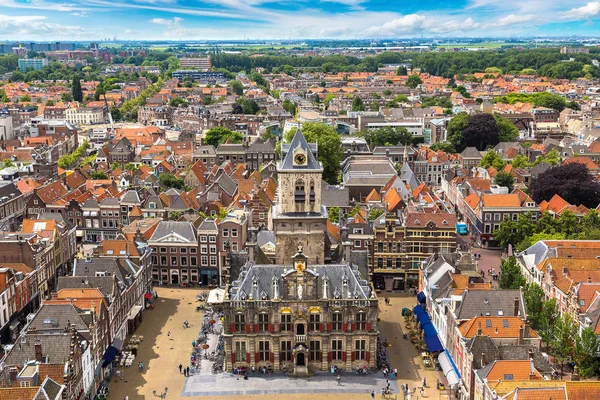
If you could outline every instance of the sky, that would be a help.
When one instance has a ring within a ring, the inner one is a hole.
[[[278,39],[323,39],[451,37],[485,37],[560,36],[571,35],[600,36],[600,1],[552,0],[332,0],[0,0],[0,41],[7,40],[98,40],[108,38],[147,40]]]

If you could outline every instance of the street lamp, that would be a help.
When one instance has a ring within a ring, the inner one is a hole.
[[[162,399],[165,399],[168,391],[168,387],[165,387],[163,392],[159,394],[157,394],[156,390],[153,390],[153,395]]]

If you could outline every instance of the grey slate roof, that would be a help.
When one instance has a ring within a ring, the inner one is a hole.
[[[322,170],[323,167],[313,154],[305,138],[300,129],[298,129],[295,134],[290,144],[289,150],[279,165],[279,170]],[[305,166],[295,166],[293,160],[294,154],[298,149],[302,149],[308,158]]]
[[[498,347],[501,355],[501,359],[506,360],[530,360],[530,350],[533,350],[533,358],[534,366],[542,375],[550,375],[554,370],[540,351],[530,345],[525,344],[521,345],[503,345]]]
[[[258,232],[257,237],[257,246],[262,247],[268,243],[271,243],[275,244],[276,242],[276,238],[275,233],[274,231],[266,230],[262,230]]]
[[[62,397],[61,393],[62,393],[63,386],[59,384],[49,377],[47,376],[41,385],[40,389],[36,395],[35,399],[39,399],[41,398],[49,400],[56,400]],[[43,395],[45,397],[39,397]]]
[[[102,274],[108,276],[115,276],[119,282],[128,286],[132,283],[132,278],[128,276],[133,276],[139,271],[140,267],[128,259],[118,259],[105,257],[97,258],[98,257],[85,260],[75,259],[72,276],[77,277],[96,277],[97,274]]]
[[[465,158],[482,158],[481,152],[474,147],[466,147],[461,154],[462,157]]]
[[[199,234],[202,233],[207,233],[214,234],[218,232],[218,227],[217,229],[216,221],[213,219],[205,219],[200,225],[197,230]]]
[[[133,190],[128,190],[125,194],[121,199],[121,203],[130,204],[141,204],[141,201],[137,191]]]
[[[478,369],[483,367],[493,361],[501,358],[501,354],[497,346],[491,337],[482,335],[477,335],[468,340],[465,346],[467,352],[472,354],[473,358],[473,369]]]
[[[80,316],[76,307],[71,304],[44,304],[29,325],[29,329],[33,328],[40,333],[52,333],[63,332],[68,323],[79,331],[88,331],[88,326],[87,325]]]
[[[35,342],[39,340],[42,347],[42,355],[47,358],[52,363],[59,363],[67,361],[70,355],[71,333],[63,333],[45,334],[29,334],[25,335],[26,340],[24,343],[21,337],[18,339],[14,346],[9,352],[5,359],[6,366],[23,366],[26,361],[35,360]]]
[[[321,188],[322,188],[321,195],[321,201],[324,206],[329,207],[349,207],[349,188],[345,187],[339,187],[331,185],[324,181],[322,181]]]
[[[197,242],[194,226],[190,222],[184,221],[161,221],[152,235],[149,242],[162,242],[166,243],[175,241],[168,237],[174,234],[182,237],[182,239],[188,242]]]
[[[226,174],[223,173],[215,180],[214,184],[216,184],[229,195],[232,196],[234,195],[237,189],[237,182],[230,177]]]
[[[361,279],[358,269],[353,269],[347,265],[333,264],[308,266],[304,273],[318,277],[317,298],[324,299],[322,279],[329,279],[327,298],[332,299],[339,295],[340,299],[369,299],[371,295],[369,284],[366,280]],[[292,266],[276,265],[246,265],[242,271],[239,279],[232,283],[230,293],[232,300],[243,300],[248,299],[251,293],[254,299],[261,299],[264,292],[269,300],[274,297],[273,280],[277,281],[279,295],[285,293],[285,289],[282,285],[282,277],[295,271]],[[347,281],[347,285],[343,285],[343,281]]]
[[[463,294],[461,304],[456,308],[455,313],[458,320],[468,320],[480,315],[499,316],[499,311],[502,311],[502,316],[519,316],[523,317],[526,315],[524,298],[520,290],[478,290],[470,291],[466,290]],[[518,312],[515,314],[515,298],[518,298]]]

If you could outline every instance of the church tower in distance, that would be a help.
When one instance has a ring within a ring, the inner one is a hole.
[[[317,146],[308,144],[299,128],[289,146],[282,147],[283,159],[278,163],[277,168],[278,189],[277,204],[272,207],[271,218],[271,228],[276,234],[276,264],[288,264],[290,259],[296,254],[297,247],[301,245],[311,264],[323,264],[325,259],[326,244],[328,240],[326,232],[327,214],[325,208],[321,203],[321,187],[323,168],[313,151]]]

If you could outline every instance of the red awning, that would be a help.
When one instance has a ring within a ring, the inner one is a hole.
[[[149,299],[148,300],[153,298],[153,295],[150,293],[145,293],[144,296],[145,299]]]

